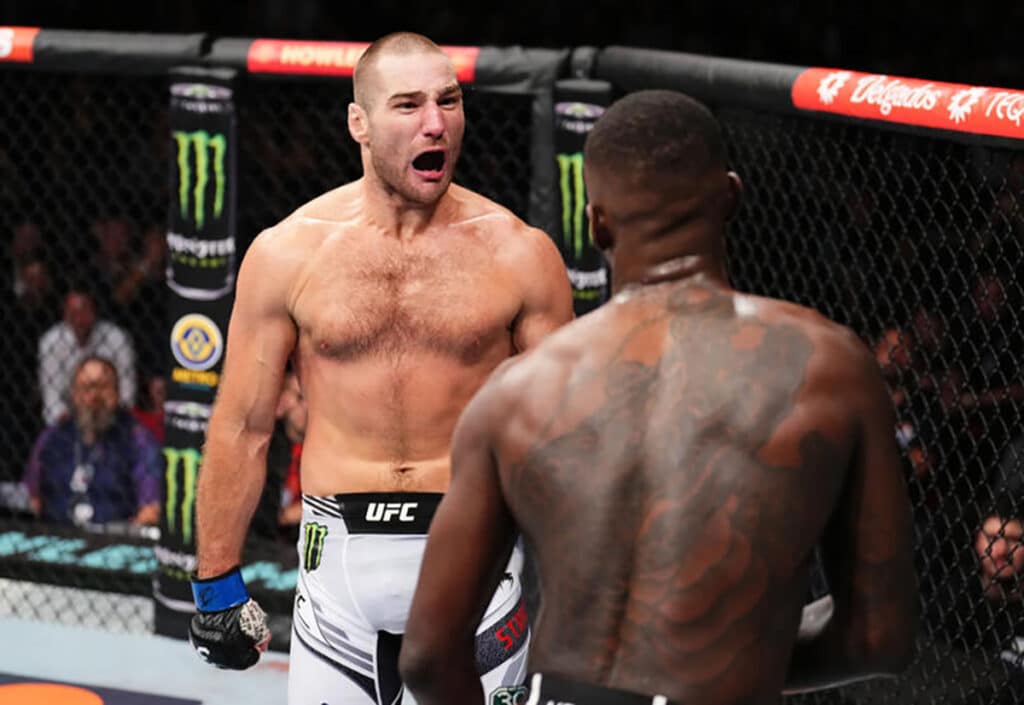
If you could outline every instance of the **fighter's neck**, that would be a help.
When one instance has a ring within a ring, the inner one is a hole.
[[[436,202],[429,204],[414,203],[393,192],[388,191],[375,184],[363,182],[363,216],[387,235],[402,239],[407,239],[427,231],[434,223],[444,219],[450,208],[450,191],[443,194]]]
[[[712,280],[728,287],[728,279],[724,265],[719,258],[709,253],[691,253],[653,260],[634,258],[624,261],[616,260],[612,267],[612,291],[616,293],[629,289],[671,281]]]

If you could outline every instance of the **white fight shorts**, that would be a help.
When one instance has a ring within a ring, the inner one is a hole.
[[[303,496],[303,513],[298,544],[299,564],[290,652],[288,705],[407,705],[416,703],[398,679],[398,656],[432,518],[442,495],[431,493],[362,493],[321,497]],[[487,608],[476,637],[477,662],[487,705],[510,705],[524,700],[529,629],[521,582],[523,559],[521,545],[516,545],[505,575]]]

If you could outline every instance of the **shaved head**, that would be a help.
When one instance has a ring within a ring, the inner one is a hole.
[[[425,36],[410,32],[396,32],[385,36],[373,42],[361,56],[354,69],[353,80],[354,102],[366,110],[370,109],[375,89],[378,83],[376,67],[383,56],[402,56],[414,54],[431,53],[445,54],[442,48]]]

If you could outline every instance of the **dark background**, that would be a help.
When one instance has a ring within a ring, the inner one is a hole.
[[[1019,87],[1024,44],[1019,33],[1024,23],[1024,3],[931,3],[920,0],[787,2],[629,2],[625,0],[560,1],[519,0],[507,3],[448,1],[365,0],[325,2],[269,0],[95,2],[68,0],[0,0],[0,24],[35,25],[52,28],[155,32],[206,32],[222,36],[297,38],[369,41],[388,32],[404,29],[421,32],[444,44],[552,47],[623,45],[666,49],[799,65],[821,65],[973,84]]]

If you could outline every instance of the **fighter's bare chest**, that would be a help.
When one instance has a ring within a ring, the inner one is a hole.
[[[483,253],[471,251],[424,251],[400,252],[384,249],[377,251],[354,251],[345,256],[329,256],[313,264],[293,313],[306,344],[315,354],[345,361],[378,354],[390,356],[425,350],[454,357],[471,364],[508,339],[512,323],[521,308],[521,297],[514,277]]]

